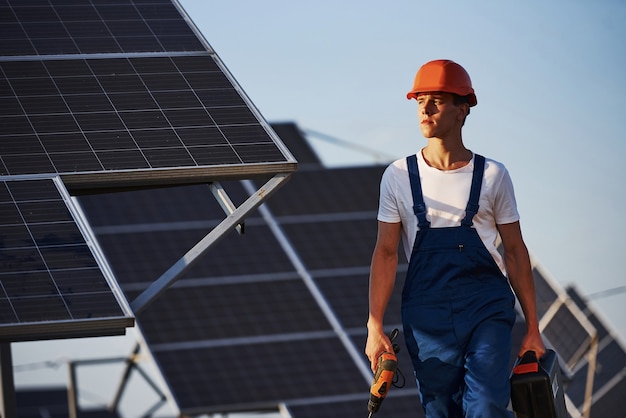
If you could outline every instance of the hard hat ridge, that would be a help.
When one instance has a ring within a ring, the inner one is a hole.
[[[428,62],[419,69],[415,77],[413,88],[407,95],[407,99],[417,98],[419,93],[440,91],[443,92],[453,93],[463,97],[467,96],[469,106],[476,106],[477,100],[469,75],[462,66],[453,61],[440,59]]]

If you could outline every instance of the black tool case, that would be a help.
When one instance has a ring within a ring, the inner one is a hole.
[[[529,351],[516,361],[510,378],[511,386],[511,403],[517,418],[569,418],[565,405],[564,392],[558,358],[555,351],[548,349],[538,362],[534,352]]]

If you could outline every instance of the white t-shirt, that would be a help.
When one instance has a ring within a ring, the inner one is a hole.
[[[465,210],[469,197],[474,165],[474,158],[464,167],[454,170],[443,171],[429,166],[419,151],[417,158],[424,200],[427,210],[427,216],[432,228],[459,226],[465,215]],[[486,158],[485,169],[479,201],[479,209],[473,220],[473,224],[483,242],[504,274],[506,274],[503,260],[497,249],[498,230],[495,225],[517,222],[519,218],[512,182],[504,164]],[[380,187],[380,199],[377,220],[389,223],[402,222],[402,238],[407,260],[409,260],[418,228],[417,219],[413,211],[413,202],[406,160],[402,158],[389,165],[382,176]]]

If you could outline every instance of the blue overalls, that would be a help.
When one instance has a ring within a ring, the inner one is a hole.
[[[472,226],[474,216],[477,212],[485,161],[484,157],[475,154],[472,184],[465,217],[458,227],[431,228],[426,213],[417,164],[417,159],[415,155],[407,157],[415,213],[419,228],[412,251],[402,297],[402,318],[408,351],[411,356],[420,392],[420,398],[427,418],[449,418],[458,417],[473,418],[514,417],[506,408],[510,400],[509,362],[512,345],[511,332],[515,318],[514,297],[507,280]]]

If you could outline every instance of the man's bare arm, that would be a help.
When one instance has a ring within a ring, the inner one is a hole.
[[[536,308],[536,296],[534,283],[528,251],[523,240],[519,221],[514,223],[498,225],[498,229],[501,237],[504,249],[504,259],[510,284],[518,299],[525,317],[527,331],[520,348],[519,353],[520,356],[527,351],[534,351],[539,358],[545,353],[545,348],[539,330],[538,318]]]
[[[383,331],[383,317],[394,287],[398,261],[398,249],[401,233],[401,223],[388,223],[378,221],[378,233],[376,245],[373,253],[370,272],[369,299],[368,335],[365,352],[371,363],[372,370],[375,370],[378,358],[383,351],[393,351],[391,343]]]

